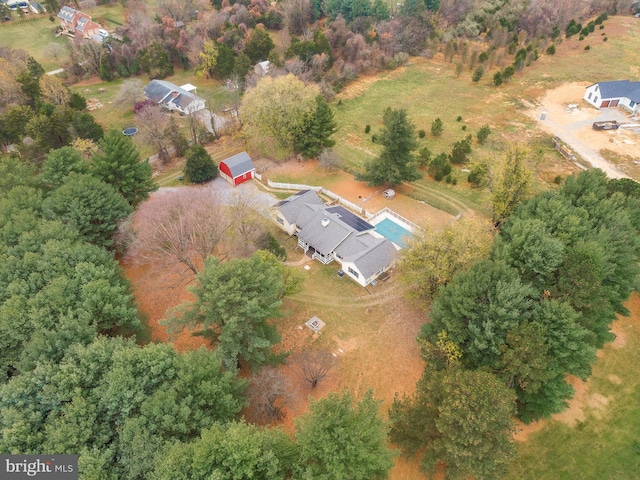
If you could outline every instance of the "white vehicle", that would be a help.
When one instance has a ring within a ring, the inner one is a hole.
[[[98,29],[98,34],[103,37],[105,38],[109,37],[110,34],[105,30],[103,29]]]

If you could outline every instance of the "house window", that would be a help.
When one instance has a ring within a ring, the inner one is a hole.
[[[277,216],[276,218],[278,223],[282,225],[284,225],[284,221],[281,217]]]
[[[359,278],[359,273],[355,271],[355,270],[350,267],[348,267],[348,272],[354,276],[355,278]]]
[[[630,103],[629,105],[632,109],[635,105],[635,102],[632,100],[630,100]]]
[[[594,99],[594,103],[597,103],[598,102],[598,98],[597,95]]]
[[[590,92],[588,96],[589,101],[591,99],[593,94]]]

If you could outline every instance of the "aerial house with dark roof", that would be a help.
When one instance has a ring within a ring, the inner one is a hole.
[[[194,87],[190,84],[180,87],[170,82],[162,80],[153,80],[143,88],[146,98],[170,110],[176,110],[183,114],[190,114],[196,112],[205,108],[205,100],[182,87]]]
[[[221,177],[228,181],[232,186],[237,186],[252,179],[255,173],[255,168],[251,159],[245,151],[221,161],[219,166]]]
[[[379,276],[394,265],[397,254],[397,249],[392,242],[377,233],[373,225],[341,206],[337,205],[326,205],[314,190],[303,190],[274,205],[273,214],[276,221],[283,230],[298,237],[298,246],[314,259],[326,264],[336,261],[340,263],[345,274],[363,286],[367,286]]]
[[[607,108],[623,107],[632,113],[636,113],[640,110],[639,106],[640,102],[640,82],[637,81],[622,80],[608,81],[596,83],[591,85],[587,88],[583,99],[598,109]]]

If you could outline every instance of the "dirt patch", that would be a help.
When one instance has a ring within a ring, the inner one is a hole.
[[[537,120],[542,130],[559,137],[581,157],[595,167],[602,168],[613,178],[622,176],[616,166],[602,158],[601,153],[608,150],[621,157],[640,158],[640,137],[637,133],[638,129],[621,128],[617,130],[603,131],[595,131],[592,127],[594,120],[615,119],[624,123],[639,123],[621,109],[609,109],[599,110],[592,107],[583,100],[585,89],[591,84],[587,82],[574,82],[565,84],[553,90],[547,91],[545,95],[540,98],[537,105],[531,107],[528,111],[529,116]]]
[[[363,208],[368,212],[374,213],[386,207],[390,208],[411,221],[419,225],[427,224],[436,229],[442,228],[453,220],[453,216],[443,211],[417,201],[404,195],[405,191],[410,191],[409,187],[400,187],[396,190],[397,196],[392,200],[385,199],[382,194],[384,187],[370,187],[364,182],[356,181],[352,174],[342,171],[329,172],[321,167],[318,160],[310,160],[303,162],[289,160],[270,169],[267,175],[271,180],[281,175],[304,184],[306,179],[313,178],[318,180],[313,182],[313,186],[323,186],[332,192]],[[327,178],[331,175],[330,184],[323,183],[323,178]]]
[[[168,310],[182,303],[194,299],[186,289],[190,276],[185,277],[183,267],[177,265],[162,267],[146,264],[140,265],[130,262],[126,262],[122,264],[127,279],[131,282],[138,307],[143,316],[150,331],[151,341],[158,342],[170,343],[179,351],[194,349],[204,346],[210,347],[209,341],[199,336],[193,336],[191,332],[186,330],[177,335],[170,335],[167,331],[167,327],[158,323],[164,318]]]

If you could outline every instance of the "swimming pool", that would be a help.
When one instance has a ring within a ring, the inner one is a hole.
[[[405,238],[411,236],[411,232],[389,218],[387,217],[375,225],[375,231],[386,238],[390,240],[399,247],[404,248],[405,246]]]

